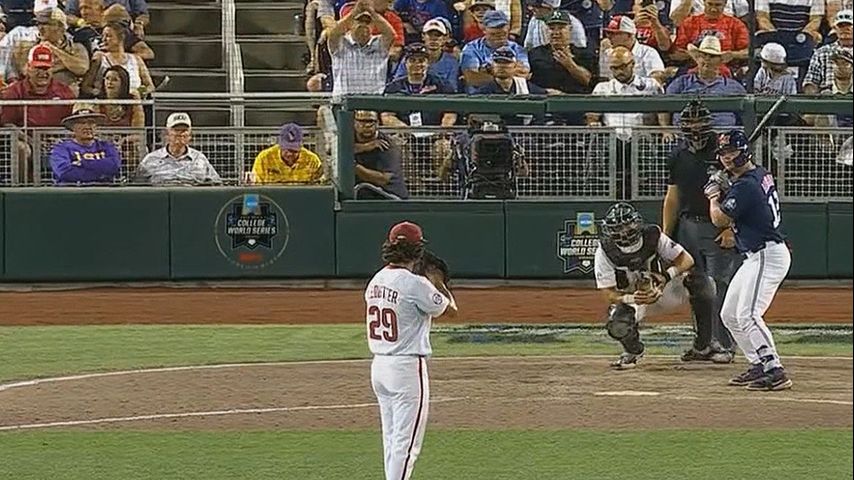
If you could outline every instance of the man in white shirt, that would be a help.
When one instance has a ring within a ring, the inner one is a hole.
[[[703,13],[705,9],[704,0],[673,0],[670,5],[669,18],[677,25],[689,16],[696,15]],[[747,0],[727,0],[724,13],[738,18],[745,22],[749,13],[749,5]]]
[[[593,95],[602,95],[606,96],[615,95],[661,95],[663,91],[661,85],[654,79],[636,74],[635,58],[627,48],[621,46],[609,49],[609,68],[614,78],[597,84],[593,91]],[[632,134],[631,127],[644,125],[644,113],[605,113],[603,121],[603,115],[599,113],[586,113],[587,126],[604,126],[616,127],[616,136],[624,142],[629,142]],[[660,118],[659,125],[664,126],[668,125],[665,118]]]
[[[137,182],[155,185],[184,185],[217,184],[222,183],[219,175],[203,153],[189,146],[192,136],[192,122],[190,116],[183,112],[174,112],[167,118],[165,136],[167,141],[165,146],[146,155],[140,164],[137,171]]]
[[[429,335],[433,318],[456,316],[457,310],[455,300],[437,272],[426,272],[427,277],[413,273],[416,263],[423,257],[425,240],[419,226],[410,222],[401,222],[392,227],[382,247],[383,268],[374,275],[365,291],[367,337],[370,350],[374,356],[371,368],[371,382],[380,407],[386,480],[409,480],[422,445],[429,408],[429,381],[426,358],[432,354]]]
[[[662,85],[664,84],[663,77],[665,73],[665,67],[660,55],[655,48],[639,43],[636,38],[637,29],[633,20],[626,15],[615,15],[604,29],[606,33],[608,42],[603,42],[602,56],[600,62],[600,67],[606,67],[602,64],[608,60],[611,48],[618,47],[623,47],[631,51],[634,58],[634,73],[639,77],[646,77],[655,78]],[[606,78],[610,78],[614,75],[605,68],[600,68],[600,75]],[[604,46],[610,47],[605,50]]]
[[[549,29],[546,22],[560,7],[562,1],[558,0],[529,0],[528,4],[531,11],[531,17],[524,42],[524,47],[529,51],[535,48],[549,43]],[[587,47],[587,39],[584,24],[575,16],[568,14],[571,22],[571,37],[570,42],[573,46],[583,49]]]

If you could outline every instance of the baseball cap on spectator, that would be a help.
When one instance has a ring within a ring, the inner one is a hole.
[[[188,113],[182,112],[174,112],[167,117],[166,126],[168,128],[173,128],[179,125],[184,125],[188,127],[192,127],[191,119]]]
[[[443,20],[447,20],[441,17],[437,17],[428,21],[423,25],[422,32],[426,33],[432,31],[436,31],[444,35],[449,35],[449,29]]]
[[[612,18],[604,30],[607,32],[618,33],[616,32],[628,33],[634,35],[637,33],[635,22],[630,18],[624,15],[617,15]]]
[[[421,56],[425,58],[429,57],[428,51],[426,47],[423,43],[417,42],[407,45],[404,49],[404,58],[408,59],[412,57]]]
[[[541,6],[555,8],[555,9],[559,8],[561,4],[561,0],[528,0],[528,5],[536,7]]]
[[[53,55],[51,49],[44,45],[36,45],[29,50],[28,57],[28,61],[27,65],[30,67],[39,68],[51,68],[53,65]]]
[[[760,58],[765,61],[773,64],[784,65],[786,64],[786,51],[784,47],[778,43],[773,42],[769,42],[762,47],[760,54]]]
[[[495,0],[474,0],[470,6],[469,5],[469,10],[470,10],[477,6],[485,6],[489,7],[494,10],[496,9],[495,2]]]
[[[281,149],[294,151],[302,149],[303,139],[303,131],[301,127],[295,123],[287,123],[281,127],[278,138],[278,144]]]
[[[392,227],[388,235],[388,241],[392,244],[396,244],[401,241],[416,244],[427,242],[423,236],[423,232],[420,226],[411,222],[405,221],[396,224]]]
[[[837,14],[834,19],[833,26],[837,26],[837,25],[846,23],[850,24],[854,23],[854,13],[850,8],[845,10],[840,10]]]
[[[720,39],[712,35],[707,35],[702,40],[698,47],[693,44],[688,44],[688,51],[691,52],[697,51],[703,53],[716,56],[721,56],[722,54]]]
[[[484,15],[483,20],[483,25],[488,28],[500,28],[505,26],[509,24],[509,20],[505,13],[501,11],[495,10],[491,10]]]
[[[570,15],[567,11],[555,10],[545,21],[546,25],[559,24],[564,24],[568,25],[571,24],[571,19]]]
[[[492,57],[493,62],[504,63],[512,63],[516,61],[516,55],[514,51],[510,48],[505,46],[497,49],[493,52]]]
[[[55,24],[67,28],[67,18],[64,12],[58,8],[48,8],[38,11],[35,15],[35,20],[37,24]]]

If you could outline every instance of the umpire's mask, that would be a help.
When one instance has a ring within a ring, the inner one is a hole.
[[[693,152],[697,152],[705,148],[714,138],[714,133],[712,130],[712,122],[711,113],[701,100],[693,100],[683,108],[680,118],[680,126],[689,148]]]

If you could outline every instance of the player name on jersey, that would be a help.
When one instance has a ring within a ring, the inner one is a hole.
[[[370,289],[368,299],[370,300],[377,299],[381,299],[391,303],[398,304],[398,299],[399,293],[395,290],[385,286],[379,285],[373,285]]]

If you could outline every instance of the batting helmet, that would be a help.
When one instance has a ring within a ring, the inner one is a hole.
[[[643,224],[643,219],[641,215],[633,205],[625,202],[621,202],[611,206],[606,213],[602,225],[602,234],[607,238],[614,242],[617,246],[623,249],[629,248],[638,244],[641,239]]]
[[[753,156],[750,150],[750,145],[747,137],[741,130],[731,130],[719,136],[718,141],[717,155],[720,159],[721,154],[725,152],[738,151],[739,153],[736,157],[732,159],[732,163],[736,167],[744,166],[747,162],[752,160]]]
[[[701,100],[697,99],[688,103],[681,112],[680,119],[680,126],[690,148],[695,152],[704,149],[713,136],[711,112]]]

